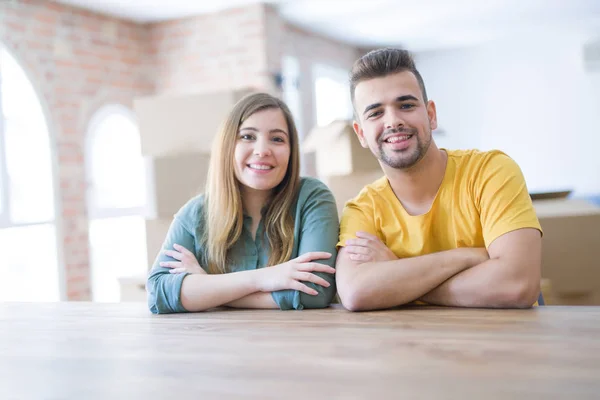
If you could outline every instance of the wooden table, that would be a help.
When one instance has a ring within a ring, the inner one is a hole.
[[[242,398],[271,399],[426,399],[491,399],[502,398],[569,399],[600,399],[600,307],[541,307],[529,310],[492,310],[423,308],[407,308],[381,312],[351,313],[339,308],[296,312],[236,310],[218,310],[204,313],[156,316],[150,314],[144,304],[102,304],[84,303],[14,304],[0,304],[0,399],[219,399]]]

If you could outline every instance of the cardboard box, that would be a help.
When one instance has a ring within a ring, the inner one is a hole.
[[[542,276],[549,280],[551,297],[546,303],[551,304],[588,305],[600,305],[600,207],[583,200],[556,199],[558,200],[538,200],[533,202],[544,233],[542,259]]]
[[[157,156],[187,151],[210,153],[212,141],[222,123],[236,102],[252,91],[248,90],[241,90],[212,93],[177,96],[162,96],[141,98],[135,99],[134,104],[140,134],[142,154],[146,156]]]
[[[321,127],[317,127],[311,130],[303,144],[302,151],[306,153],[316,153],[316,171],[318,176],[322,179],[328,176],[343,176],[352,174],[377,170],[381,168],[377,159],[369,150],[362,147],[352,127],[352,121],[346,120],[337,120],[326,126]]]
[[[191,198],[203,192],[205,186],[210,158],[207,154],[196,152],[189,152],[162,156],[151,156],[145,157],[146,165],[146,177],[147,203],[144,217],[151,219],[162,218],[171,218]]]
[[[148,270],[151,269],[155,260],[162,248],[163,243],[167,235],[170,226],[174,218],[165,218],[163,219],[150,219],[145,221],[146,237],[148,264]]]
[[[364,187],[369,184],[384,176],[383,171],[379,168],[373,171],[355,173],[350,175],[340,176],[330,176],[323,178],[323,182],[330,188],[335,198],[339,217],[341,218],[343,209],[347,201],[355,198]]]

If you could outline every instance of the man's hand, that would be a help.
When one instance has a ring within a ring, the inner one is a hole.
[[[356,232],[357,239],[348,239],[345,244],[345,248],[348,253],[351,260],[363,263],[366,262],[379,262],[397,260],[398,258],[378,237],[366,232],[358,231],[360,232]]]

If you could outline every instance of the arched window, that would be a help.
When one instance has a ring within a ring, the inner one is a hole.
[[[92,278],[92,296],[94,301],[111,302],[120,300],[119,278],[142,275],[147,273],[146,239],[144,213],[146,199],[144,162],[141,152],[139,132],[132,112],[125,107],[118,105],[108,105],[96,112],[89,125],[86,152],[86,168],[88,184],[88,193],[87,198],[90,221],[90,247]]]
[[[31,83],[17,61],[0,45],[0,275],[0,301],[59,301],[60,291],[55,220],[54,186],[51,150],[48,128],[40,102]]]

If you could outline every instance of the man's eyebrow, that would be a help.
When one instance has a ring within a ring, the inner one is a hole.
[[[400,96],[395,99],[396,102],[401,102],[410,100],[414,101],[418,101],[418,100],[415,96],[411,95],[402,95],[404,96]]]
[[[369,105],[364,109],[363,114],[363,115],[372,110],[373,109],[380,107],[383,104],[379,103],[376,103]]]
[[[402,95],[404,96],[400,96],[395,99],[396,102],[411,101],[419,101],[417,100],[419,99],[412,95]],[[363,114],[363,115],[372,110],[381,106],[383,104],[381,103],[374,103],[369,105],[364,109]]]

